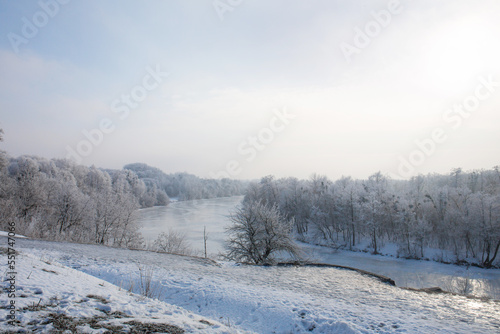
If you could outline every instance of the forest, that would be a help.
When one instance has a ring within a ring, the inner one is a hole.
[[[187,173],[166,174],[158,169],[141,163],[129,164],[121,170],[100,169],[94,166],[88,167],[63,159],[48,159],[32,156],[9,157],[7,153],[0,150],[0,230],[6,230],[8,222],[14,222],[17,234],[48,240],[58,240],[109,245],[118,247],[139,248],[143,247],[143,241],[138,229],[136,213],[139,208],[168,205],[170,198],[184,200],[243,195],[245,190],[246,182],[225,179],[219,180],[203,179]],[[0,142],[3,133],[0,128]]]
[[[314,175],[308,180],[289,178],[276,179],[270,175],[250,185],[244,200],[245,205],[256,203],[270,207],[276,207],[285,219],[294,219],[293,230],[298,240],[310,243],[345,249],[369,251],[377,255],[383,246],[390,243],[397,246],[397,256],[416,259],[427,259],[464,264],[473,264],[485,267],[498,266],[500,242],[500,172],[498,166],[490,170],[478,170],[466,172],[459,168],[453,169],[449,175],[432,174],[415,176],[409,180],[393,180],[378,171],[365,180],[355,180],[349,177],[343,177],[335,181],[329,180],[326,176]]]

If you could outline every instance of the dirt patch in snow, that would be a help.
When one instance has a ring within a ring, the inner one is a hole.
[[[89,327],[94,330],[98,330],[105,329],[104,333],[109,334],[115,333],[118,334],[127,333],[131,334],[148,333],[156,333],[183,334],[185,331],[179,327],[168,324],[151,322],[143,322],[135,320],[117,323],[110,323],[111,320],[129,318],[121,314],[112,313],[105,316],[96,316],[89,318],[73,318],[61,313],[51,313],[38,325],[52,325],[51,333],[58,334],[68,333],[67,331],[74,333],[81,333],[85,332],[83,327]],[[17,328],[15,332],[14,330],[6,333],[37,333],[37,324],[33,323],[30,329]]]

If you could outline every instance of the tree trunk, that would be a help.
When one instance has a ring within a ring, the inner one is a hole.
[[[488,246],[488,253],[486,261],[484,262],[484,266],[488,268],[491,268],[497,256],[500,249],[500,240],[499,240],[492,255],[491,260],[490,257],[490,250]]]

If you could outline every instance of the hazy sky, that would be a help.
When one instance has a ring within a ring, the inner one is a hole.
[[[185,171],[203,177],[230,175],[235,178],[258,178],[269,174],[306,178],[315,172],[335,179],[343,175],[364,178],[379,170],[396,178],[431,172],[448,173],[453,166],[467,169],[490,168],[500,163],[500,1],[361,1],[304,0],[90,1],[64,0],[16,1],[0,0],[0,128],[4,129],[5,140],[0,147],[12,156],[27,154],[61,158],[70,156],[83,164],[109,168],[120,168],[127,163],[144,162],[170,172]]]

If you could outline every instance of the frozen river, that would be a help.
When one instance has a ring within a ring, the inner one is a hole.
[[[217,254],[224,250],[224,228],[230,224],[228,216],[242,201],[243,196],[237,196],[233,197],[174,202],[165,207],[156,207],[139,210],[141,231],[146,241],[153,242],[161,232],[168,232],[169,229],[187,234],[186,238],[192,248],[197,252],[201,254],[203,247],[203,234],[205,226],[208,234],[207,248],[208,254]]]
[[[375,256],[368,254],[343,251],[337,252],[327,248],[311,246],[305,244],[301,244],[308,255],[311,259],[320,262],[354,267],[390,277],[401,287],[425,288],[438,286],[445,290],[457,292],[466,292],[478,296],[488,296],[500,300],[500,269],[488,270],[473,267],[469,268],[426,261],[407,260],[389,257]],[[201,254],[203,247],[203,230],[205,226],[209,234],[207,243],[209,254],[215,255],[224,250],[224,228],[230,224],[228,216],[239,204],[243,197],[236,197],[179,202],[172,203],[167,207],[157,207],[140,210],[140,223],[142,227],[141,231],[146,240],[153,241],[159,233],[166,232],[170,229],[186,233],[186,238],[194,250]]]

